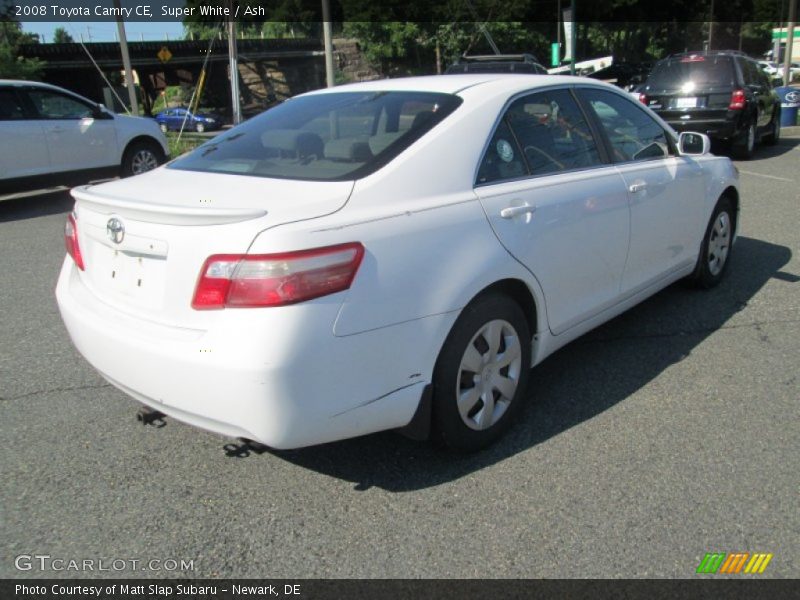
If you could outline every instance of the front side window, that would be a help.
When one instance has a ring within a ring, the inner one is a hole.
[[[26,92],[33,103],[40,117],[44,119],[80,119],[92,117],[94,112],[91,106],[65,95],[47,90],[30,89]]]
[[[611,145],[615,161],[620,162],[662,159],[671,154],[670,146],[666,133],[660,124],[638,107],[633,101],[609,91],[594,89],[583,89],[579,92],[588,103],[602,125]]]
[[[337,92],[298,97],[277,106],[207,143],[170,164],[170,168],[195,171],[216,172],[278,178],[325,181],[357,179],[368,175],[387,163],[451,113],[462,103],[461,99],[449,93],[399,92]]]
[[[481,184],[528,175],[537,176],[584,168],[603,164],[596,143],[581,111],[568,89],[558,89],[526,95],[514,101],[505,112],[487,149],[478,172],[477,184]]]

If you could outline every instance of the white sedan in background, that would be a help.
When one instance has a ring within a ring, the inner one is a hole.
[[[254,440],[276,448],[294,448],[397,428],[416,438],[432,437],[456,450],[475,450],[492,442],[509,426],[525,400],[530,369],[558,348],[679,279],[689,278],[704,288],[718,284],[728,267],[739,211],[738,174],[729,159],[708,154],[708,137],[690,132],[678,136],[652,112],[615,87],[581,78],[531,75],[454,75],[377,81],[327,89],[296,97],[225,133],[166,166],[132,179],[75,189],[76,206],[66,225],[67,256],[56,289],[61,315],[77,348],[108,381],[154,410],[221,434]]]
[[[58,185],[69,185],[97,178],[136,175],[155,168],[164,162],[169,153],[166,139],[156,123],[150,119],[113,114],[103,107],[65,89],[42,83],[0,79],[0,198]]]

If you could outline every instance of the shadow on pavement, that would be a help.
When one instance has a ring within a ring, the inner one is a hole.
[[[412,491],[434,486],[466,476],[544,442],[624,401],[672,365],[684,359],[710,335],[721,328],[754,297],[771,278],[797,284],[798,275],[779,271],[792,257],[790,248],[751,238],[739,237],[726,279],[715,289],[704,291],[689,289],[679,282],[560,350],[534,369],[531,375],[529,403],[517,424],[498,443],[481,453],[463,456],[445,452],[428,443],[418,443],[389,432],[293,451],[276,451],[231,444],[225,446],[227,456],[240,458],[268,453],[302,467],[354,483],[356,491],[376,487],[394,492]]]
[[[785,138],[781,137],[776,145],[772,146],[761,143],[756,146],[752,158],[748,160],[738,160],[733,157],[731,149],[719,142],[712,142],[712,152],[717,155],[724,156],[737,160],[737,164],[742,165],[783,155],[792,151],[796,146],[800,145],[800,138],[795,137],[789,138]]]
[[[72,210],[74,201],[67,190],[12,200],[0,201],[0,222],[10,222],[68,212]]]

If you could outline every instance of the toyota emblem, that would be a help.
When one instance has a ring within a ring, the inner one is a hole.
[[[106,229],[108,238],[116,244],[120,244],[123,240],[125,235],[125,229],[121,220],[115,217],[108,220]]]

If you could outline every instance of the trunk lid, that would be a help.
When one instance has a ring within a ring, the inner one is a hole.
[[[163,168],[135,177],[94,186],[85,186],[74,189],[79,240],[86,270],[78,272],[82,282],[97,298],[129,314],[161,324],[180,327],[203,328],[216,311],[196,311],[191,308],[192,295],[203,263],[212,254],[245,254],[255,237],[264,230],[293,221],[313,219],[336,212],[344,206],[352,191],[353,181],[319,182],[275,179],[225,174],[182,171]]]

